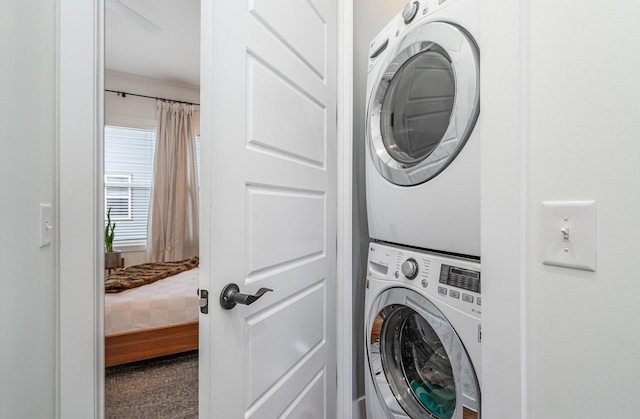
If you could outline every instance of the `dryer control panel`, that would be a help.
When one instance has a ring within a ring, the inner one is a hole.
[[[394,17],[371,41],[369,47],[369,60],[368,71],[370,71],[377,60],[388,47],[395,43],[398,38],[402,37],[409,28],[418,23],[421,19],[434,14],[460,0],[410,0],[399,14]]]
[[[421,251],[386,244],[370,243],[367,276],[369,281],[384,281],[389,287],[397,283],[413,288],[475,317],[480,318],[481,310],[481,276],[480,263],[475,260],[460,258]]]

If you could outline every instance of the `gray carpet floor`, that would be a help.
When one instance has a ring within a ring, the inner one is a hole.
[[[105,419],[142,419],[146,418],[161,419],[182,419],[198,417],[198,355],[197,351],[107,368],[105,374]]]

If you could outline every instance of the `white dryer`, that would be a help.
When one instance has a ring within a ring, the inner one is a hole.
[[[479,136],[480,80],[479,49],[474,37],[478,33],[479,8],[477,0],[421,0],[412,2],[371,41],[367,81],[366,150],[367,208],[370,236],[378,240],[431,250],[480,257],[480,140]]]
[[[475,260],[442,256],[400,247],[371,243],[369,251],[365,299],[365,343],[366,353],[365,388],[367,419],[425,418],[448,419],[477,419],[481,417],[480,361],[481,329],[480,266]]]

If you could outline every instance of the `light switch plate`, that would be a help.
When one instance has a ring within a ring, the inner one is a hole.
[[[40,203],[40,219],[39,223],[40,233],[40,248],[48,245],[52,243],[53,229],[53,225],[51,204],[46,204]]]
[[[595,201],[544,201],[543,206],[543,264],[592,271],[596,271],[596,234]]]

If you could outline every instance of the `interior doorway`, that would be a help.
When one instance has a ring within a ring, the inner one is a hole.
[[[105,278],[115,272],[140,270],[146,278],[150,269],[155,272],[151,283],[121,292],[105,294],[104,326],[105,336],[105,417],[122,417],[123,409],[131,408],[130,414],[158,417],[178,414],[182,417],[197,417],[198,352],[197,263],[192,254],[180,260],[163,260],[167,262],[184,262],[184,268],[175,275],[167,275],[175,266],[166,267],[149,259],[147,229],[153,179],[153,161],[157,142],[158,102],[190,109],[195,137],[195,154],[199,157],[200,21],[200,0],[175,1],[105,0],[104,88],[104,183],[103,210],[115,227],[113,245],[119,260],[111,270],[111,265],[105,265]],[[130,399],[148,394],[161,395],[164,389],[165,395],[178,394],[183,402],[158,403],[163,397],[156,397],[141,407],[140,402],[128,403]],[[112,287],[114,276],[105,282],[106,287]],[[105,243],[109,233],[105,230]]]

